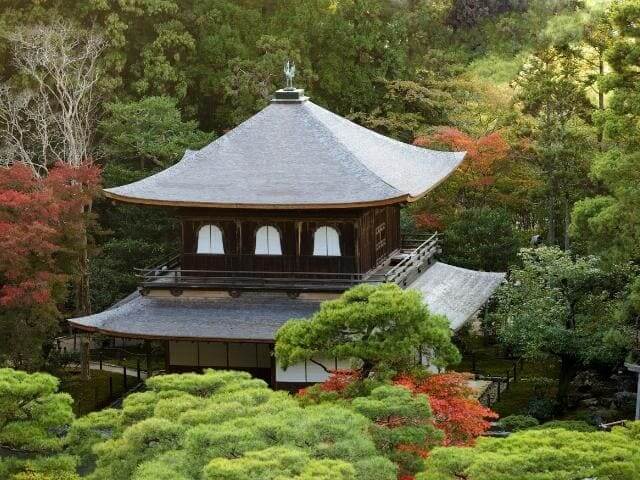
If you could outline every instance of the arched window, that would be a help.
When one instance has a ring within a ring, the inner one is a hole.
[[[261,226],[256,233],[256,241],[255,254],[260,255],[282,255],[282,253],[279,230],[272,226]]]
[[[314,247],[313,256],[341,256],[339,237],[337,230],[331,227],[326,226],[322,226],[315,231],[314,238]]]
[[[197,253],[202,254],[224,254],[223,236],[220,228],[215,225],[204,225],[199,229],[198,234]]]

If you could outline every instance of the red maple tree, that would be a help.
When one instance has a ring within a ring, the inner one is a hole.
[[[99,186],[100,172],[97,167],[89,165],[74,167],[60,164],[52,167],[46,177],[36,177],[29,168],[21,164],[16,164],[7,168],[0,168],[0,303],[3,313],[0,318],[7,334],[7,340],[19,344],[20,337],[33,333],[33,337],[42,338],[54,325],[54,320],[59,315],[58,307],[66,298],[66,281],[74,271],[73,258],[77,257],[79,245],[86,226],[86,208]],[[16,345],[10,346],[5,350],[20,349]]]
[[[473,444],[477,438],[490,428],[490,420],[498,418],[497,414],[484,406],[476,399],[468,382],[469,375],[453,372],[420,377],[412,376],[407,374],[398,376],[393,381],[394,385],[405,387],[415,394],[424,394],[428,396],[433,418],[433,425],[444,433],[442,445],[468,446]],[[327,399],[341,398],[347,400],[359,389],[348,388],[357,385],[359,378],[358,372],[354,370],[338,370],[332,372],[329,378],[323,383],[299,391],[299,395],[311,402],[320,402]],[[426,458],[433,445],[426,445],[411,443],[399,445],[398,450]],[[380,426],[392,428],[404,425],[404,418],[393,418],[383,422],[377,422]],[[413,480],[413,476],[402,470],[397,480]]]
[[[468,384],[469,377],[464,374],[452,372],[428,376],[423,379],[417,379],[406,375],[398,377],[394,383],[410,389],[415,393],[428,394],[436,427],[445,433],[444,446],[454,445],[459,446],[472,445],[475,439],[490,428],[490,420],[498,418],[496,413],[482,405],[473,395],[473,391]]]

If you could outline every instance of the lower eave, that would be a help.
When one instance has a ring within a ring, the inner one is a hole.
[[[136,293],[113,307],[100,313],[68,320],[71,326],[80,330],[127,338],[222,341],[273,343],[275,334],[282,324],[292,318],[303,318],[312,315],[319,307],[319,302],[304,299],[290,298],[284,294],[246,293],[238,297],[206,298],[180,298],[147,296]]]
[[[201,298],[167,297],[144,296],[136,292],[109,309],[97,314],[68,320],[71,326],[79,330],[119,337],[148,339],[152,340],[223,341],[261,343],[273,343],[278,329],[291,318],[308,318],[320,308],[320,301],[300,298],[292,298],[283,293],[272,292],[264,293],[246,292],[237,297]],[[432,312],[446,316],[450,323],[451,329],[455,331],[462,327],[485,304],[505,278],[505,273],[479,272],[436,262],[414,280],[407,288],[419,290],[422,294],[425,302]]]

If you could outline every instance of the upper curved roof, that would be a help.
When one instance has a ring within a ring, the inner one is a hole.
[[[130,184],[104,190],[108,197],[126,202],[159,205],[243,208],[346,208],[416,200],[449,176],[463,160],[465,153],[432,151],[387,138],[330,112],[307,100],[291,102],[274,102],[252,117],[199,151],[188,151],[178,163],[154,175]]]

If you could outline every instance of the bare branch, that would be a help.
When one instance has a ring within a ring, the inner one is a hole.
[[[32,90],[16,92],[7,85],[0,87],[0,130],[5,138],[0,141],[0,165],[19,161],[28,165],[39,174],[56,161],[78,166],[91,159],[97,105],[95,91],[99,76],[97,61],[105,46],[104,40],[93,32],[82,31],[64,22],[20,29],[8,36],[13,48],[13,60],[18,71],[33,84]]]

